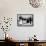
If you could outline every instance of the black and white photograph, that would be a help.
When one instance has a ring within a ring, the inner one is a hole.
[[[33,26],[33,14],[17,14],[17,25],[20,26]]]

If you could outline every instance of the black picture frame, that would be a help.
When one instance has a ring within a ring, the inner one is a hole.
[[[34,15],[32,14],[17,14],[17,26],[27,26],[25,27],[29,26],[33,26],[34,25],[33,21]]]

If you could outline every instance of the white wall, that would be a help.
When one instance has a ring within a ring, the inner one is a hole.
[[[35,34],[37,35],[37,37],[39,40],[45,40],[45,35],[46,33],[45,33],[45,28],[44,28],[45,27],[45,21],[44,21],[45,20],[45,16],[44,15],[46,15],[45,11],[46,12],[46,8],[43,7],[40,7],[40,8],[34,8],[30,6],[29,1],[28,0],[0,0],[0,16],[4,17],[3,16],[6,16],[7,17],[8,16],[8,17],[13,17],[13,22],[12,22],[12,25],[11,28],[9,32],[11,35],[13,35],[13,37],[16,37],[17,40],[27,40],[29,37],[31,37]],[[34,14],[34,26],[33,27],[19,27],[17,26],[17,14],[26,14],[27,13],[27,14]],[[0,36],[0,39],[2,39],[2,36]],[[2,31],[0,32],[0,35]],[[45,33],[45,34],[44,34]]]

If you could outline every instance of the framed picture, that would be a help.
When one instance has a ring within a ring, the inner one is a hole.
[[[33,14],[17,14],[17,26],[33,26]]]

